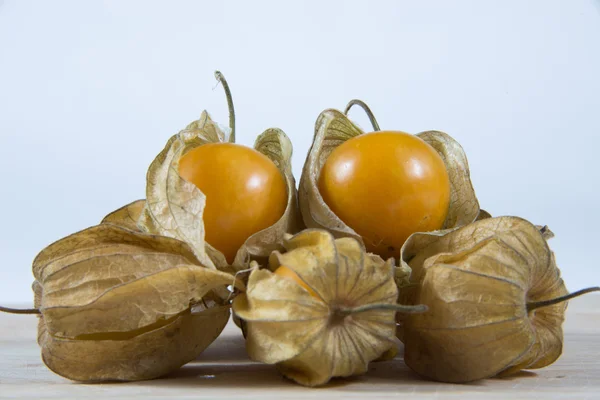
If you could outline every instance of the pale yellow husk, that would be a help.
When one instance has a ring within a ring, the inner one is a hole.
[[[78,381],[133,380],[152,379],[170,372],[198,356],[220,333],[229,319],[229,307],[217,292],[221,293],[231,284],[242,287],[230,274],[203,267],[188,244],[172,238],[148,234],[133,230],[131,216],[141,209],[141,203],[137,202],[107,216],[101,224],[74,234],[50,245],[37,256],[33,263],[35,304],[39,310],[38,341],[42,350],[42,357],[47,366],[59,375]]]
[[[237,253],[233,265],[229,266],[223,254],[204,241],[205,234],[202,216],[206,201],[206,197],[196,186],[180,177],[178,173],[179,159],[189,151],[204,144],[226,142],[225,135],[216,123],[211,120],[208,114],[205,110],[199,120],[195,121],[170,139],[165,148],[150,165],[147,176],[147,199],[146,204],[137,223],[138,227],[147,232],[175,238],[188,243],[202,264],[208,267],[232,271],[247,269],[253,260],[264,263],[272,251],[282,249],[281,244],[284,234],[297,232],[300,226],[300,222],[294,178],[291,169],[292,144],[283,131],[273,128],[267,130],[257,138],[254,148],[271,159],[286,179],[288,196],[286,210],[280,219],[273,225],[249,237]]]
[[[363,243],[361,237],[334,214],[324,201],[318,189],[318,179],[322,168],[326,160],[334,149],[345,141],[364,133],[361,129],[340,112],[336,110],[330,109],[322,112],[317,119],[313,142],[305,163],[299,187],[299,202],[302,215],[306,227],[327,229],[336,237],[351,237]],[[445,164],[449,175],[451,192],[449,210],[443,229],[452,229],[473,222],[479,214],[479,204],[471,183],[468,163],[464,152],[459,143],[445,133],[437,131],[426,131],[416,135],[434,148],[441,157]],[[385,221],[385,223],[394,223],[394,221]]]
[[[568,294],[553,255],[548,246],[544,231],[525,220],[514,216],[484,219],[445,234],[419,233],[411,236],[402,248],[402,262],[412,269],[411,281],[416,285],[400,288],[400,300],[409,304],[425,304],[430,308],[427,313],[403,317],[398,334],[405,344],[405,362],[416,372],[431,379],[448,382],[468,382],[501,374],[508,375],[523,369],[541,368],[554,362],[562,353],[563,335],[562,327],[566,302],[529,311],[526,304],[560,297]]]
[[[312,386],[322,385],[334,377],[352,376],[366,372],[369,363],[382,355],[393,354],[395,327],[395,310],[376,308],[361,312],[353,312],[358,307],[373,305],[396,305],[397,288],[394,282],[393,265],[377,256],[365,253],[358,241],[350,238],[335,239],[326,231],[308,229],[284,241],[286,253],[274,252],[269,261],[269,269],[254,269],[249,278],[247,292],[235,298],[233,305],[234,314],[245,321],[248,354],[253,360],[276,365],[285,376],[303,385]],[[292,279],[273,273],[282,265],[290,269],[316,293],[316,297]]]

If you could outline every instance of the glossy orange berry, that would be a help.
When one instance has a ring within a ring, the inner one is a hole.
[[[287,267],[282,265],[275,270],[275,274],[288,279],[292,280],[302,287],[307,290],[310,295],[316,298],[320,299],[320,296],[309,286],[291,269]]]
[[[324,201],[339,218],[361,236],[368,251],[378,254],[384,258],[399,257],[399,250],[408,237],[415,232],[442,229],[448,210],[450,198],[450,184],[445,164],[437,152],[428,144],[416,136],[396,131],[378,131],[354,137],[334,149],[324,164],[319,177],[318,186]]]
[[[212,143],[195,148],[182,157],[179,164],[179,175],[196,186],[206,195],[206,205],[203,217],[207,242],[225,255],[228,263],[232,263],[238,250],[251,235],[276,223],[284,213],[287,203],[287,185],[283,175],[269,158],[253,149],[232,143]]]

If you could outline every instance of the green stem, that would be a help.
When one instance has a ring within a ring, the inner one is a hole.
[[[529,312],[539,308],[554,305],[571,299],[591,292],[600,291],[600,287],[592,287],[580,290],[573,293],[552,299],[534,302],[527,303],[527,311]]]
[[[347,116],[350,109],[355,105],[357,105],[361,107],[365,112],[369,118],[374,130],[375,131],[379,131],[381,130],[379,125],[373,113],[366,103],[358,99],[352,99],[347,105],[345,109],[344,114]]]
[[[231,92],[228,84],[223,74],[219,71],[215,71],[215,77],[222,85],[224,89],[226,96],[228,105],[229,113],[229,126],[231,131],[229,139],[229,142],[235,143],[235,112]]]
[[[410,305],[392,304],[384,303],[382,304],[370,304],[362,306],[351,308],[342,308],[338,311],[342,314],[347,315],[377,310],[388,310],[405,313],[422,313],[427,311],[428,307],[425,305],[416,305],[412,306]]]
[[[37,309],[16,309],[0,306],[0,312],[2,312],[14,314],[40,314],[40,311]]]

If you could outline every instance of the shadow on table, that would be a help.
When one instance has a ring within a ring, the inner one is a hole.
[[[138,385],[159,387],[164,386],[191,387],[226,387],[241,390],[245,388],[294,389],[301,387],[281,375],[275,366],[251,361],[248,357],[245,348],[245,343],[242,337],[233,336],[220,339],[217,346],[211,346],[195,360],[161,379],[134,383]],[[338,387],[353,382],[353,379],[337,379],[322,388]]]
[[[522,370],[512,375],[501,377],[495,377],[491,379],[509,381],[526,378],[535,378],[539,377],[537,373],[530,371],[524,370]]]
[[[246,354],[244,339],[240,336],[221,337],[216,346],[211,346],[199,357],[178,370],[160,379],[133,383],[132,384],[147,387],[177,387],[234,388],[242,392],[246,389],[255,388],[281,390],[298,390],[300,386],[285,378],[277,371],[276,367],[251,361]],[[498,380],[487,380],[465,384],[449,384],[429,381],[419,376],[407,367],[400,355],[392,360],[371,363],[368,373],[361,376],[346,378],[336,378],[320,388],[335,388],[342,391],[376,392],[385,391],[431,393],[441,391],[478,391]],[[534,372],[523,371],[503,380],[518,379],[537,376]]]

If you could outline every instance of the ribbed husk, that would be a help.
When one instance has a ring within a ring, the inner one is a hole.
[[[361,312],[351,311],[358,307],[373,305],[396,305],[397,291],[393,276],[393,265],[372,254],[366,254],[358,242],[350,238],[335,239],[330,233],[322,230],[306,230],[284,241],[287,253],[274,252],[269,261],[269,269],[254,269],[250,275],[246,293],[234,298],[233,312],[246,323],[247,354],[254,360],[276,365],[285,376],[303,385],[312,386],[321,385],[333,378],[365,373],[369,363],[386,353],[390,355],[394,344],[395,322],[394,317],[395,311],[383,308],[376,308]],[[315,296],[293,280],[274,273],[281,265],[290,269],[315,292]]]
[[[336,237],[351,237],[363,243],[361,237],[334,214],[324,201],[318,189],[318,180],[322,167],[333,150],[346,141],[364,133],[361,129],[340,112],[331,108],[322,112],[317,119],[313,142],[305,163],[299,187],[299,201],[301,213],[306,227],[327,229]],[[446,166],[450,181],[450,204],[447,217],[443,226],[444,230],[452,229],[473,222],[479,214],[479,204],[470,180],[470,174],[467,159],[463,150],[459,143],[445,133],[437,131],[426,131],[416,135],[434,148],[441,157]],[[389,224],[395,221],[384,221]]]
[[[555,236],[554,232],[550,230],[550,228],[546,225],[535,225],[538,229],[542,235],[547,241],[551,239]],[[485,219],[492,218],[492,215],[490,213],[483,209],[481,209],[477,218],[476,221],[479,221]]]
[[[264,263],[272,251],[282,249],[281,244],[284,234],[297,232],[301,225],[297,203],[297,194],[291,168],[292,143],[282,130],[273,128],[267,130],[257,138],[254,148],[271,159],[286,179],[288,196],[286,210],[280,219],[273,225],[249,237],[237,253],[233,265],[229,266],[224,255],[209,244],[204,241],[205,234],[202,216],[206,201],[206,197],[196,186],[180,177],[178,171],[179,160],[189,151],[205,144],[225,142],[225,134],[211,119],[205,110],[199,120],[193,122],[169,140],[165,148],[150,165],[147,176],[147,202],[137,223],[138,227],[146,232],[175,238],[187,242],[203,265],[229,271],[237,271],[247,269],[253,260]]]
[[[132,222],[130,216],[140,210],[141,203],[137,202],[107,216],[101,224],[71,235],[48,246],[36,258],[33,264],[35,305],[40,312],[38,339],[45,364],[56,373],[70,379],[81,381],[132,380],[152,379],[170,372],[198,356],[220,333],[229,319],[229,306],[215,292],[225,290],[228,285],[242,286],[230,274],[204,267],[187,244],[176,239],[144,233],[128,229]]]
[[[402,248],[402,262],[412,269],[412,285],[400,289],[400,301],[410,304],[426,304],[430,310],[423,314],[406,316],[397,334],[405,344],[405,362],[416,372],[430,379],[448,382],[468,382],[501,374],[509,375],[523,369],[541,368],[554,362],[561,355],[563,340],[562,324],[567,303],[561,303],[529,311],[527,304],[560,297],[568,293],[547,243],[543,228],[516,217],[487,218],[445,234],[421,233],[412,235]]]

